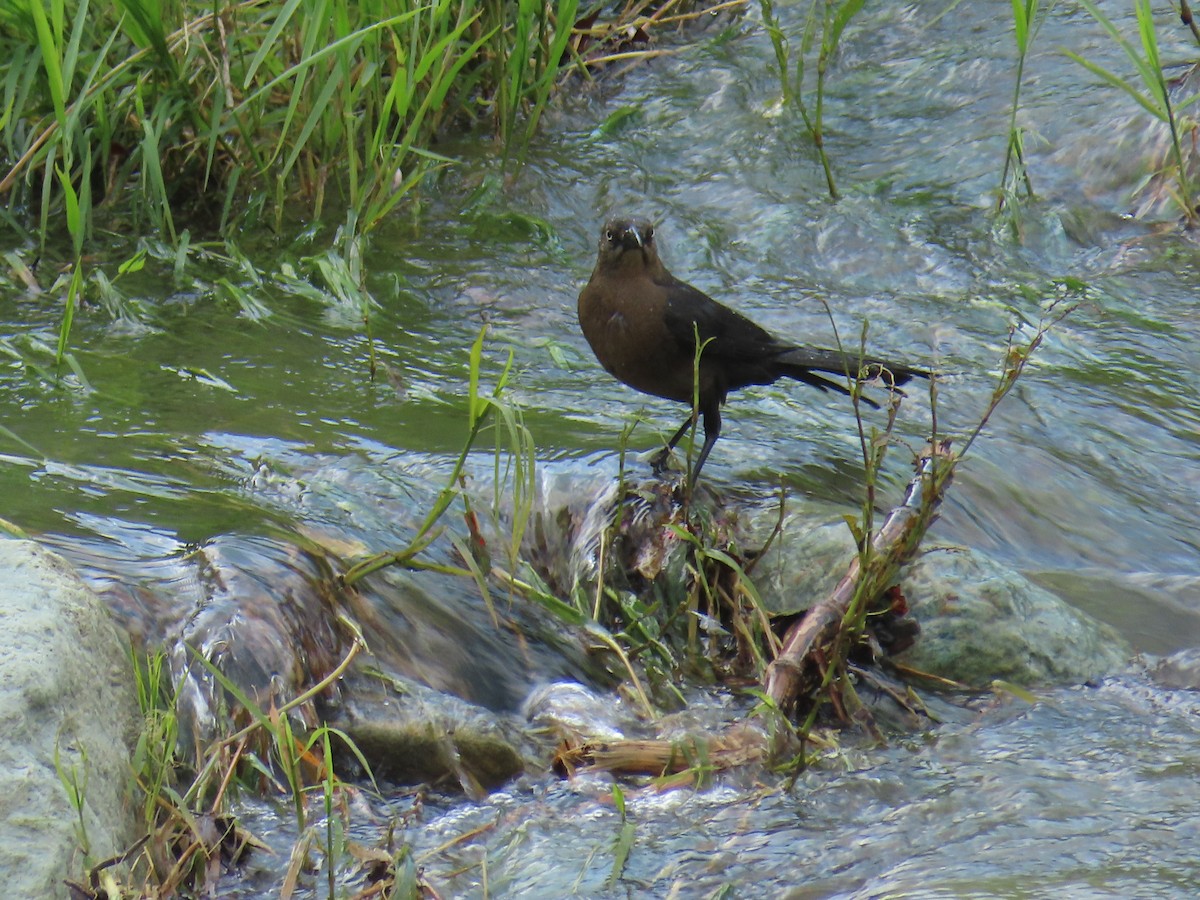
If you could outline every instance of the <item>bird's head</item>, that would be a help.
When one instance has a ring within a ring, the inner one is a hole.
[[[648,220],[619,218],[607,221],[601,232],[598,250],[598,266],[605,269],[640,268],[656,268],[660,265],[654,240],[654,227]]]

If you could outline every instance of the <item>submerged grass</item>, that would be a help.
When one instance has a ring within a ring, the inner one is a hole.
[[[775,12],[772,0],[759,0],[762,20],[775,54],[783,105],[796,107],[812,140],[822,166],[830,199],[837,200],[839,196],[831,162],[825,146],[825,120],[826,78],[846,28],[863,7],[863,0],[811,0],[806,17],[798,52],[794,54],[791,42]],[[815,87],[807,98],[803,87],[806,74],[811,69],[815,77]]]

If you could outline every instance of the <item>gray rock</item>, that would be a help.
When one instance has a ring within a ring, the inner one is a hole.
[[[522,712],[532,725],[562,739],[581,743],[589,741],[599,742],[623,740],[626,736],[621,717],[625,712],[621,701],[574,682],[556,682],[540,686],[531,693],[523,705]]]
[[[974,687],[983,687],[998,679],[1024,685],[1084,682],[1121,669],[1133,652],[1126,641],[1116,632],[1015,571],[973,550],[945,548],[928,551],[901,573],[901,587],[922,630],[915,645],[897,658],[906,665]],[[768,553],[756,565],[752,577],[767,609],[774,614],[801,612],[827,596],[842,578],[857,550],[848,527],[841,521],[830,522],[816,507],[792,510]],[[741,535],[745,546],[753,546],[769,533],[774,513],[766,508],[749,513]]]
[[[902,573],[902,586],[912,614],[921,624],[922,631],[915,645],[897,658],[903,664],[974,687],[982,687],[998,679],[1024,685],[1083,682],[1110,674],[1124,666],[1132,655],[1129,645],[1114,629],[1087,616],[1015,571],[973,550],[944,548],[928,551]]]
[[[30,541],[0,540],[0,732],[0,880],[8,897],[67,898],[64,877],[80,878],[86,864],[117,854],[131,844],[137,819],[127,797],[130,780],[130,751],[140,720],[124,637],[105,608],[65,560]],[[85,797],[81,817],[70,802],[54,766],[56,745],[62,769],[76,772]],[[88,854],[82,850],[81,830],[86,834]]]

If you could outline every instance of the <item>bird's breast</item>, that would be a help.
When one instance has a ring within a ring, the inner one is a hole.
[[[579,300],[579,319],[582,331],[601,365],[614,377],[641,392],[681,402],[691,402],[693,389],[691,353],[685,353],[666,327],[663,316],[663,304],[652,290],[637,292],[609,292],[593,282],[586,287]]]

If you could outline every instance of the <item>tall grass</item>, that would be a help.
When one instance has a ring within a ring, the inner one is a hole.
[[[266,784],[291,798],[297,836],[288,877],[294,880],[302,868],[311,869],[310,850],[322,851],[329,897],[336,896],[335,869],[352,860],[345,837],[347,806],[341,801],[343,784],[333,771],[334,741],[354,757],[374,786],[367,760],[345,732],[323,723],[302,734],[294,729],[288,712],[307,703],[340,679],[365,644],[356,626],[343,619],[353,636],[352,648],[336,668],[308,690],[280,706],[263,709],[199,651],[188,647],[197,662],[252,721],[247,726],[208,745],[190,762],[179,750],[177,699],[164,652],[131,656],[143,724],[131,761],[132,793],[142,808],[141,836],[120,856],[98,863],[88,876],[92,888],[103,882],[108,894],[71,881],[72,896],[142,896],[213,895],[223,866],[236,865],[246,851],[264,846],[238,823],[229,797],[238,791],[257,792]],[[61,765],[56,752],[55,764],[73,807],[79,812],[78,839],[87,853],[87,837],[82,818],[87,786],[77,767]],[[322,820],[311,822],[309,798],[315,795],[321,799]]]
[[[0,151],[5,161],[0,187],[9,224],[46,233],[74,191],[83,232],[91,233],[95,208],[131,199],[135,228],[156,228],[174,240],[180,213],[202,214],[224,229],[236,223],[241,199],[254,191],[268,191],[273,222],[278,228],[292,204],[304,217],[319,216],[331,193],[356,211],[359,228],[369,232],[430,172],[451,162],[430,149],[445,127],[488,122],[505,143],[531,135],[561,66],[573,57],[566,51],[579,0],[428,0],[289,0],[285,1],[119,0],[115,3],[63,0],[12,0],[0,9],[0,39],[5,51],[0,67]]]

